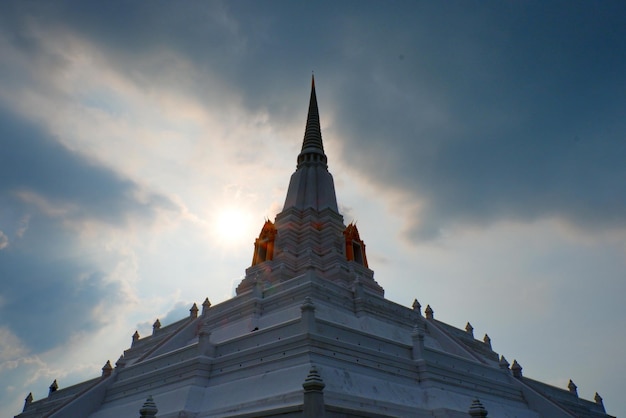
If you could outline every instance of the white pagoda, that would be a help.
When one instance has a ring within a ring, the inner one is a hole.
[[[164,327],[156,320],[151,335],[142,337],[135,331],[131,345],[114,365],[106,362],[101,376],[63,389],[54,381],[46,398],[35,400],[30,393],[18,418],[44,417],[91,418],[154,417],[164,418],[219,417],[325,417],[329,418],[382,417],[512,417],[525,418],[608,417],[598,394],[593,402],[579,398],[574,382],[566,388],[557,388],[524,376],[517,361],[510,362],[492,350],[489,337],[475,339],[470,323],[462,330],[436,320],[430,306],[423,311],[417,299],[410,308],[385,299],[383,289],[374,279],[374,272],[369,268],[365,245],[355,225],[345,225],[337,204],[333,179],[327,168],[327,158],[323,147],[315,88],[313,80],[303,145],[288,189],[284,206],[273,222],[266,221],[254,245],[252,261],[233,298],[213,306],[206,298],[200,311],[194,303],[189,316]]]

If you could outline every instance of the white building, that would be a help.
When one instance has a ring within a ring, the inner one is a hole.
[[[161,418],[204,417],[520,417],[608,417],[598,394],[593,402],[579,398],[573,381],[568,388],[557,388],[523,376],[521,366],[515,361],[511,364],[492,350],[488,336],[476,340],[469,322],[464,331],[436,320],[429,306],[422,312],[417,299],[411,308],[387,300],[368,265],[365,246],[355,225],[346,226],[338,209],[333,181],[323,148],[315,89],[313,82],[303,145],[289,187],[283,209],[272,222],[266,221],[256,242],[252,262],[232,299],[214,306],[206,299],[200,312],[194,303],[189,316],[163,328],[157,319],[151,336],[133,335],[132,344],[112,367],[108,361],[100,377],[66,388],[59,388],[54,381],[48,397],[35,401],[29,393],[21,417],[111,418],[157,416]]]

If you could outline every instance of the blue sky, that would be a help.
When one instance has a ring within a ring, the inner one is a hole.
[[[599,391],[610,414],[626,416],[626,363],[623,358],[626,278],[626,38],[623,1],[484,2],[146,2],[10,1],[0,4],[0,411],[4,417],[18,413],[29,391],[39,400],[55,378],[61,387],[98,375],[107,358],[113,361],[129,346],[133,332],[149,333],[155,318],[171,322],[208,296],[214,304],[231,297],[252,256],[253,242],[265,220],[280,211],[304,132],[311,71],[315,72],[323,137],[345,222],[356,220],[368,250],[368,260],[388,298],[409,307],[414,298],[433,307],[436,317],[461,328],[470,320],[478,337],[488,332],[495,350],[523,366],[525,375],[565,388],[570,378],[586,400]]]

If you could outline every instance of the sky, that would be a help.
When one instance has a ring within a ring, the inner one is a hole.
[[[135,330],[146,336],[157,317],[164,325],[186,316],[190,307],[208,297],[214,305],[231,297],[252,258],[253,243],[265,221],[280,212],[304,133],[311,75],[314,71],[324,144],[344,221],[357,221],[375,277],[389,299],[409,307],[415,298],[434,309],[436,318],[463,329],[469,320],[477,338],[488,332],[495,351],[522,364],[524,375],[564,388],[572,378],[581,397],[591,400],[598,391],[609,414],[625,417],[626,347],[626,58],[626,4],[620,1],[457,1],[229,2],[19,1],[0,2],[0,416],[19,414],[29,391],[36,400],[46,396],[54,378],[61,388],[100,375],[100,368],[128,348]]]

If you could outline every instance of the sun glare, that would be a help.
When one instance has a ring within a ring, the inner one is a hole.
[[[251,222],[251,214],[239,208],[231,207],[220,209],[216,216],[214,228],[217,239],[223,243],[229,245],[237,245],[246,242],[253,242],[254,239]]]

